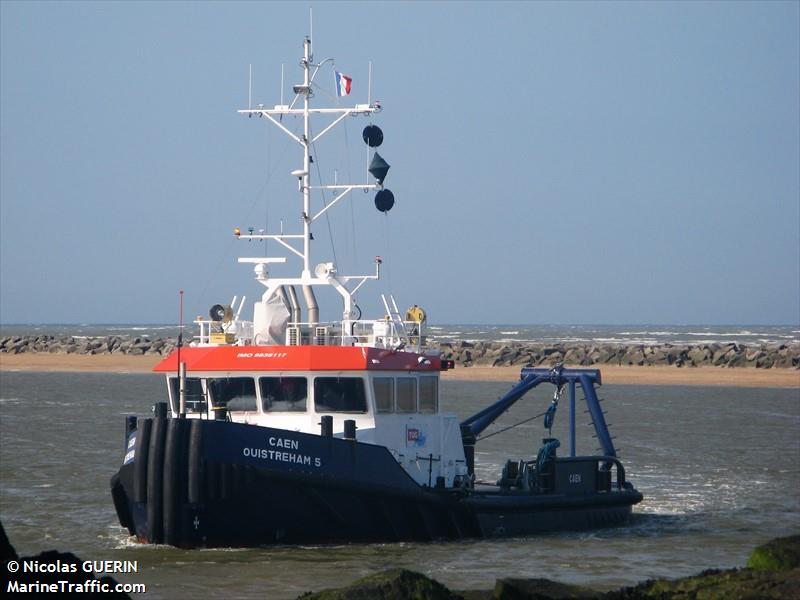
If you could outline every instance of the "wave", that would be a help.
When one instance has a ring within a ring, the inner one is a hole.
[[[696,336],[702,336],[713,335],[721,337],[753,336],[767,336],[773,334],[761,332],[754,332],[747,330],[743,330],[738,332],[722,333],[715,333],[710,331],[698,332],[687,332],[683,335]]]
[[[174,329],[179,327],[179,325],[166,325],[162,326],[111,326],[104,328],[110,331],[140,331],[161,330],[165,330]]]
[[[662,336],[675,335],[680,335],[680,332],[666,331],[623,331],[618,333],[621,335],[658,335]]]

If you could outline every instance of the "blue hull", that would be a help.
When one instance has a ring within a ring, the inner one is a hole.
[[[354,441],[220,421],[165,419],[142,419],[130,438],[129,449],[134,451],[111,481],[113,499],[121,524],[141,541],[190,548],[309,543],[418,541],[529,534],[546,531],[590,528],[622,524],[630,515],[632,505],[641,500],[641,494],[631,488],[576,495],[554,493],[453,491],[419,486],[400,466],[386,448]]]

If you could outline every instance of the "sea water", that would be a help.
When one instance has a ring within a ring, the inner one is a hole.
[[[578,533],[557,533],[519,538],[432,543],[365,544],[249,549],[182,550],[134,543],[117,522],[108,482],[123,460],[124,415],[146,415],[153,402],[163,400],[164,379],[150,374],[41,373],[1,372],[0,377],[0,516],[11,542],[22,555],[50,549],[74,552],[84,560],[136,560],[140,572],[118,575],[119,581],[147,584],[147,598],[294,598],[303,592],[343,585],[358,577],[387,568],[402,567],[422,572],[455,589],[489,589],[498,577],[544,577],[605,588],[632,584],[651,577],[680,577],[708,568],[744,566],[752,547],[769,539],[800,531],[800,390],[675,386],[602,386],[600,395],[628,477],[645,497],[626,526]],[[495,481],[506,458],[531,458],[547,433],[538,419],[479,442],[477,476],[485,481]],[[442,382],[443,408],[466,418],[508,390],[507,383]],[[551,399],[550,391],[537,388],[485,433],[522,421],[543,411]],[[562,398],[552,434],[562,440],[560,456],[569,453],[569,402]],[[578,453],[594,452],[596,444],[582,407],[577,407]]]

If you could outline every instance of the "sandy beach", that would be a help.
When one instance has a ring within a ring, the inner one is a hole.
[[[691,367],[679,368],[672,366],[626,366],[604,365],[600,367],[603,384],[668,385],[692,385],[715,386],[800,388],[800,371],[792,369],[723,368],[709,367]],[[443,374],[444,379],[475,381],[504,381],[513,382],[519,379],[520,367],[471,367],[457,369]]]
[[[800,388],[800,371],[793,369],[719,368],[713,367],[629,366],[603,365],[601,369],[603,382],[609,384],[666,385],[701,385],[716,386]],[[81,355],[73,354],[26,353],[22,354],[0,354],[0,371],[85,372],[147,373],[161,360],[160,356],[135,356],[119,354]],[[443,373],[443,379],[466,381],[501,381],[514,382],[519,378],[520,367],[461,367]]]

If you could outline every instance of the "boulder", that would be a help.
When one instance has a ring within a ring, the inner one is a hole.
[[[586,351],[585,347],[578,346],[567,349],[564,355],[564,362],[568,364],[582,364],[582,362],[586,356]]]
[[[540,578],[524,579],[518,578],[505,578],[497,580],[490,600],[532,600],[597,599],[603,595],[596,591],[583,587]]]
[[[77,587],[73,589],[82,589],[77,586],[86,586],[88,581],[97,579],[94,573],[85,573],[82,568],[83,560],[70,552],[46,551],[33,556],[18,556],[14,548],[10,543],[0,522],[0,589],[9,594],[36,597],[41,595],[29,587],[35,584],[44,585],[63,585],[62,581]],[[103,593],[92,588],[88,591],[56,592],[54,596],[62,597],[107,599],[122,598],[130,599],[129,595],[123,592],[115,592]],[[54,571],[38,572],[27,572],[23,569],[13,572],[7,567],[10,560],[21,562],[34,562],[55,567]],[[109,576],[99,578],[100,584],[106,584],[112,591],[118,582]],[[12,590],[12,586],[18,586],[16,593]]]
[[[775,362],[775,358],[773,354],[768,354],[757,361],[756,362],[756,368],[763,368],[765,369],[772,368]]]
[[[699,366],[704,364],[711,357],[711,353],[709,349],[700,345],[689,350],[687,354],[687,357],[691,362],[694,366]]]
[[[458,600],[456,596],[440,583],[421,574],[403,569],[392,569],[358,579],[349,585],[340,589],[325,590],[315,593],[309,592],[299,597],[305,600]]]
[[[800,569],[778,572],[760,571],[749,569],[708,570],[694,576],[673,580],[662,579],[643,583],[636,586],[601,594],[596,597],[605,600],[686,600],[692,599],[715,600],[783,600],[800,598],[797,592],[800,581]]]
[[[738,367],[742,367],[746,366],[746,360],[745,355],[742,351],[741,353],[735,353],[731,356],[728,357],[727,362],[725,366],[729,368]]]
[[[786,537],[777,538],[755,548],[748,561],[747,567],[756,570],[764,570],[777,571],[793,569],[800,567],[800,534]]]
[[[639,346],[629,348],[621,359],[621,364],[626,365],[636,365],[640,366],[644,364],[645,359],[643,347]]]
[[[735,344],[727,344],[714,352],[711,362],[713,366],[720,366],[726,363],[733,354],[735,354],[736,348]]]

